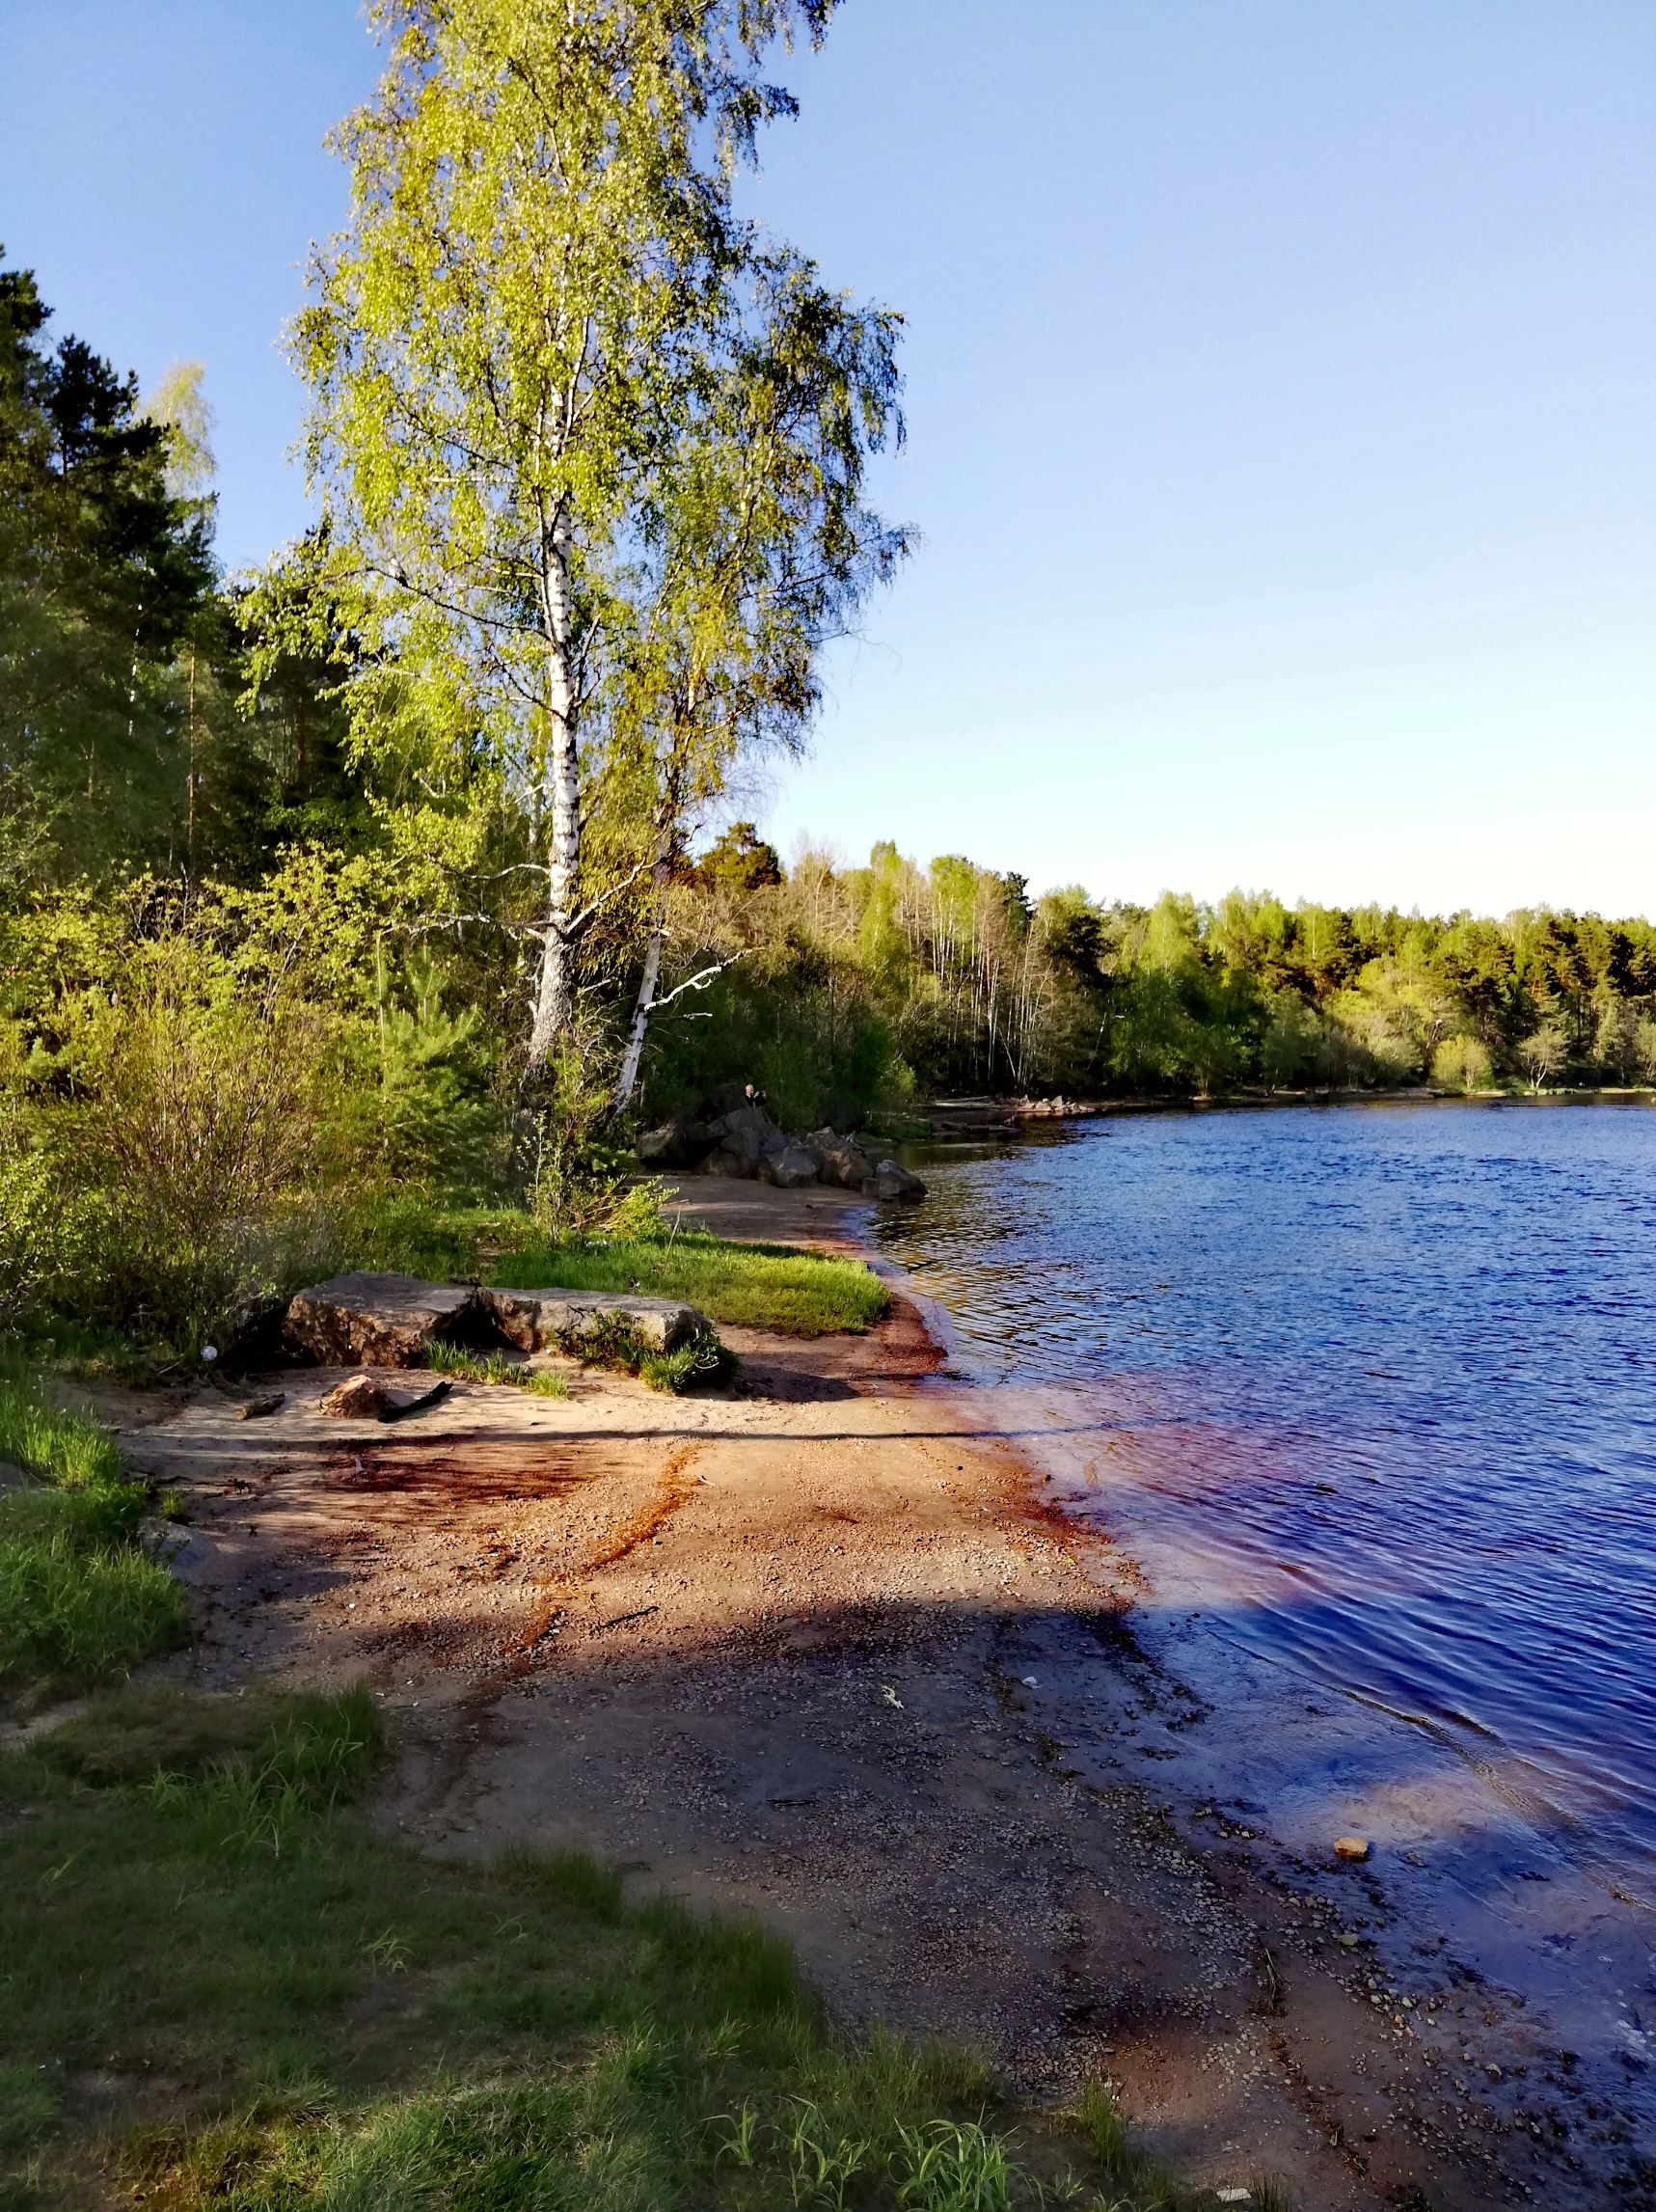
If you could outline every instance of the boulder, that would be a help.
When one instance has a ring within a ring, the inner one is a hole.
[[[730,1081],[717,1087],[696,1110],[700,1118],[709,1124],[727,1114],[747,1107],[757,1107],[762,1113],[766,1101],[765,1094],[750,1082]]]
[[[693,1116],[681,1106],[664,1125],[639,1136],[636,1148],[639,1161],[648,1166],[688,1169],[697,1166],[717,1140],[704,1121]]]
[[[702,1163],[702,1172],[710,1175],[747,1178],[755,1177],[768,1147],[779,1151],[787,1140],[769,1119],[761,1106],[750,1103],[733,1108],[705,1125],[716,1145]]]
[[[824,1183],[854,1190],[861,1190],[871,1175],[871,1164],[861,1148],[851,1138],[836,1136],[831,1130],[815,1133],[810,1142],[819,1163],[820,1178]]]
[[[716,1153],[709,1153],[701,1164],[701,1175],[728,1175],[740,1182],[745,1177],[750,1181],[758,1171],[750,1153],[738,1143],[721,1143]]]
[[[323,1365],[419,1366],[432,1342],[456,1340],[476,1314],[476,1294],[473,1286],[439,1285],[397,1274],[355,1272],[335,1277],[298,1293],[287,1307],[283,1332],[289,1346]]]
[[[318,1402],[318,1411],[331,1417],[393,1421],[440,1402],[448,1395],[452,1385],[446,1379],[410,1399],[398,1398],[373,1377],[362,1374],[345,1379]]]
[[[526,1352],[549,1349],[569,1338],[585,1336],[614,1316],[647,1346],[665,1352],[715,1333],[703,1315],[680,1301],[643,1295],[580,1291],[548,1287],[525,1289],[485,1288],[478,1294],[483,1309],[502,1335]]]
[[[928,1188],[922,1180],[904,1168],[894,1159],[882,1159],[874,1169],[871,1186],[874,1194],[882,1202],[915,1201],[925,1197]]]
[[[815,1154],[803,1143],[788,1141],[774,1150],[767,1150],[758,1169],[760,1179],[781,1188],[794,1188],[815,1184],[818,1178],[818,1162]]]

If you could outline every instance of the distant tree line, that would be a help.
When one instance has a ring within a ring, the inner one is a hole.
[[[1211,907],[1169,892],[1152,906],[1098,901],[1073,886],[1032,898],[1025,880],[945,855],[923,867],[880,843],[865,867],[848,868],[807,849],[787,871],[748,825],[738,825],[698,863],[681,867],[672,922],[677,960],[687,975],[718,958],[730,963],[663,1025],[649,1076],[652,1097],[682,1096],[740,1073],[763,1081],[787,1119],[901,1113],[906,1100],[956,1092],[1208,1096],[1245,1088],[1287,1092],[1427,1084],[1440,1088],[1641,1085],[1656,1081],[1656,929],[1646,922],[1534,909],[1498,919],[1327,907],[1235,891]]]

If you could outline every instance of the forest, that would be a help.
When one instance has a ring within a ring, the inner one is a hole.
[[[318,252],[288,348],[305,387],[312,527],[255,573],[227,574],[216,554],[213,419],[202,365],[178,363],[152,392],[53,320],[35,273],[0,270],[0,1307],[189,1348],[321,1265],[396,1257],[457,1212],[567,1240],[651,1216],[631,1168],[638,1130],[733,1080],[761,1086],[781,1124],[919,1134],[937,1096],[1183,1098],[1425,1084],[1454,1091],[1639,1085],[1656,1079],[1656,939],[1646,922],[1535,911],[1496,919],[1286,904],[1262,892],[1136,906],[880,842],[862,866],[807,847],[782,860],[737,812],[753,774],[810,741],[824,655],[912,552],[911,533],[866,504],[868,458],[902,442],[899,315],[828,287],[809,259],[737,217],[731,180],[787,97],[763,75],[766,45],[789,30],[819,36],[828,11],[801,3],[639,13],[618,50],[603,14],[560,45],[532,13],[473,0],[459,9],[383,8],[387,78],[334,140],[354,179],[351,227]]]
[[[735,825],[676,886],[674,920],[685,967],[741,956],[707,985],[704,1026],[663,1024],[651,1077],[660,1096],[686,1096],[742,1069],[755,1071],[789,1119],[890,1117],[949,1092],[1091,1100],[1427,1085],[1448,1092],[1642,1085],[1656,1078],[1656,933],[1647,922],[1537,910],[1493,918],[1324,907],[1235,890],[1212,906],[1169,891],[1151,907],[1094,899],[1077,886],[1031,896],[1025,880],[946,855],[922,865],[879,843],[862,868],[804,849],[786,870],[747,825]]]
[[[0,1291],[9,1304],[193,1341],[264,1287],[383,1237],[386,1215],[467,1201],[583,1233],[627,1203],[621,1170],[639,1123],[736,1079],[760,1084],[783,1124],[918,1133],[935,1096],[1185,1097],[1426,1083],[1449,1090],[1642,1084],[1656,1079],[1656,934],[1646,922],[1535,911],[1495,919],[1316,907],[1235,890],[1212,907],[1171,892],[1149,908],[1049,889],[949,855],[919,862],[882,842],[859,867],[807,847],[784,862],[747,821],[695,834],[719,810],[718,776],[692,760],[701,805],[663,813],[612,761],[587,822],[602,896],[579,945],[574,1003],[542,1093],[525,1103],[539,971],[520,882],[532,879],[533,792],[495,772],[460,779],[421,719],[435,713],[392,653],[291,620],[292,578],[226,578],[214,559],[211,423],[198,368],[183,365],[150,397],[73,336],[47,343],[48,312],[28,271],[0,274]],[[353,685],[383,693],[396,676],[394,745],[364,743]]]

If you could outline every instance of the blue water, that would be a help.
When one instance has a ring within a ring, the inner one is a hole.
[[[927,1205],[884,1227],[888,1246],[952,1317],[963,1363],[985,1382],[1085,1384],[1106,1402],[1135,1480],[1176,1536],[1223,1562],[1240,1632],[1263,1654],[1431,1725],[1490,1764],[1529,1814],[1647,1897],[1656,1894],[1656,1111],[1646,1106],[1403,1105],[1113,1117],[988,1156],[933,1154]]]

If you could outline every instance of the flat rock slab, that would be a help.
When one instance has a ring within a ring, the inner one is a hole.
[[[625,1324],[641,1341],[654,1350],[666,1351],[714,1333],[705,1316],[680,1301],[641,1295],[580,1291],[548,1287],[525,1289],[485,1288],[477,1294],[484,1309],[506,1339],[528,1352],[553,1348],[564,1340],[589,1335],[613,1321]]]
[[[472,1286],[440,1285],[401,1275],[354,1272],[338,1276],[300,1292],[289,1304],[284,1327],[287,1342],[321,1364],[404,1367],[420,1365],[432,1343],[452,1337],[475,1311],[477,1294]]]

